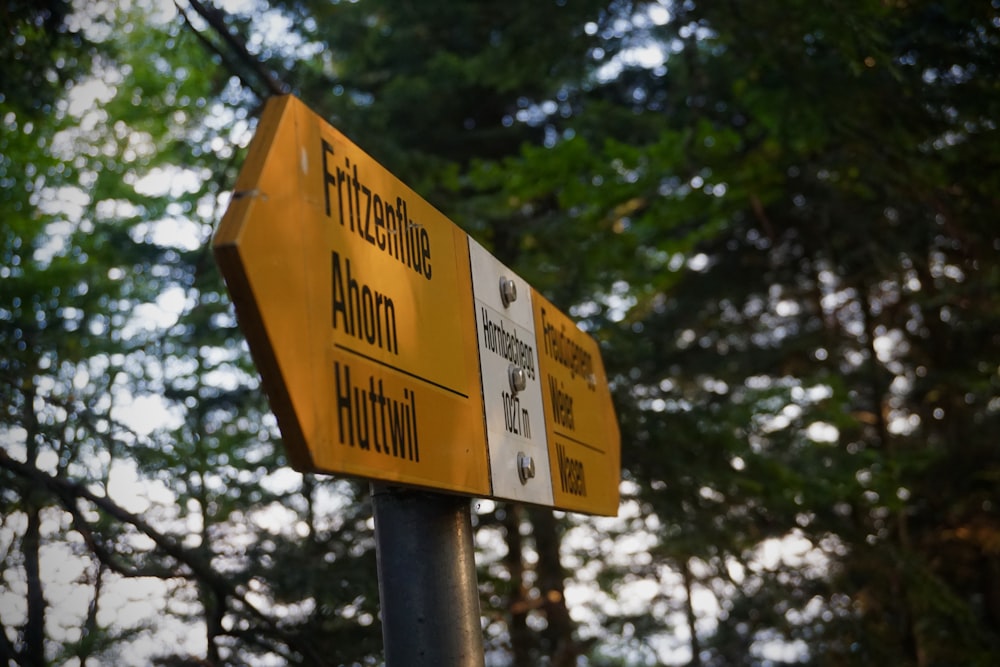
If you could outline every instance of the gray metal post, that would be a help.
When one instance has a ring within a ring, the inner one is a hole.
[[[372,483],[372,494],[385,658],[387,667],[484,667],[484,657],[478,588],[471,521],[471,501],[467,498],[419,491]]]

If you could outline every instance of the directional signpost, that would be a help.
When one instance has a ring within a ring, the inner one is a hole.
[[[265,110],[228,210],[214,238],[215,253],[278,422],[291,461],[298,469],[345,474],[472,495],[490,496],[477,351],[471,332],[473,313],[466,237],[456,226],[292,96],[273,98]]]
[[[214,250],[293,465],[300,470],[357,476],[378,482],[375,503],[385,637],[411,637],[405,618],[436,614],[435,609],[387,614],[387,599],[413,597],[386,589],[392,558],[435,558],[422,546],[421,516],[451,537],[437,546],[469,562],[459,597],[429,595],[430,605],[472,608],[467,595],[475,593],[475,570],[467,531],[456,538],[449,522],[469,523],[469,507],[442,500],[441,494],[496,498],[594,514],[617,514],[621,440],[597,344],[561,312],[428,203],[293,96],[269,99],[228,208],[214,239]],[[468,664],[457,656],[483,653],[464,638],[478,634],[478,612],[473,625],[437,610],[439,630],[456,639],[449,644],[438,635],[423,664]],[[446,630],[450,621],[467,624],[461,632]]]

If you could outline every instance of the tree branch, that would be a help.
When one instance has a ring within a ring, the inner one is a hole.
[[[259,61],[248,49],[244,40],[230,31],[223,18],[224,14],[221,10],[208,7],[199,0],[188,0],[190,5],[209,25],[223,40],[230,50],[244,64],[264,83],[271,95],[282,95],[290,92],[290,86],[282,82]],[[175,4],[184,17],[186,23],[194,29],[187,17],[175,0]],[[221,51],[217,51],[221,57]]]
[[[160,579],[168,579],[176,577],[177,573],[164,567],[154,567],[138,568],[130,567],[119,559],[97,539],[76,503],[76,499],[60,497],[60,502],[72,517],[73,528],[83,537],[85,543],[101,564],[117,574],[126,578],[133,578],[148,577]]]
[[[233,62],[225,52],[198,30],[194,26],[184,9],[175,1],[175,5],[184,22],[203,46],[209,51],[219,56],[226,68],[235,74],[240,80],[242,84],[260,99],[264,99],[266,96],[256,89],[252,81],[249,81],[243,74],[237,64]]]
[[[214,571],[208,563],[176,542],[173,538],[158,531],[140,517],[126,510],[107,497],[98,495],[85,486],[68,479],[56,477],[34,467],[10,457],[6,451],[0,449],[0,467],[32,483],[32,488],[44,489],[58,498],[63,506],[74,505],[77,499],[84,499],[92,503],[109,516],[123,523],[130,524],[152,540],[160,550],[187,568],[195,578],[207,585],[219,595],[220,600],[231,599],[250,616],[256,619],[277,639],[293,650],[313,661],[317,665],[324,663],[311,647],[303,643],[294,635],[283,630],[279,624],[248,600],[244,592],[231,582]]]

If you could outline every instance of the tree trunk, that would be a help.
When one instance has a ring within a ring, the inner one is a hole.
[[[26,483],[23,488],[24,508],[27,515],[27,524],[22,544],[27,590],[27,617],[23,632],[24,646],[23,652],[24,660],[23,664],[29,667],[42,667],[46,664],[44,651],[45,635],[45,619],[46,605],[40,573],[40,548],[41,544],[40,531],[40,510],[36,492]],[[26,463],[30,466],[36,466],[39,449],[39,422],[35,411],[36,391],[33,382],[27,382],[25,397]]]
[[[46,664],[44,652],[45,624],[45,602],[40,574],[40,510],[30,502],[26,505],[27,525],[22,544],[27,587],[27,619],[24,628],[25,649],[24,647],[25,664],[31,667],[42,667]]]
[[[858,290],[862,303],[862,313],[869,357],[869,381],[871,396],[871,408],[875,416],[876,445],[881,451],[884,464],[890,471],[894,484],[899,485],[896,448],[886,418],[889,387],[885,379],[886,371],[880,365],[875,344],[876,336],[875,317],[870,297],[870,288],[862,283]],[[918,667],[926,667],[927,655],[919,629],[919,624],[907,573],[897,568],[891,575],[890,583],[899,612],[899,629],[904,652],[910,656]],[[901,506],[893,512],[894,534],[901,553],[908,558],[913,552],[910,539],[905,506]]]
[[[689,565],[689,560],[685,559],[681,564],[681,569],[685,594],[685,611],[687,624],[689,629],[690,637],[691,661],[688,663],[690,667],[700,667],[702,663],[700,658],[701,650],[700,641],[698,637],[696,625],[697,618],[693,606],[693,577]]]
[[[526,622],[528,609],[525,593],[523,579],[524,568],[522,554],[523,545],[520,533],[520,525],[522,510],[519,505],[509,504],[503,523],[506,532],[507,554],[503,559],[509,575],[510,591],[508,597],[508,629],[511,643],[512,663],[515,667],[526,667],[530,666],[530,636]]]
[[[80,667],[87,667],[92,650],[90,642],[86,641],[88,638],[96,636],[100,631],[97,621],[97,617],[106,569],[105,564],[99,562],[95,575],[93,596],[88,607],[87,615],[83,624],[81,640],[78,644],[77,657],[80,662]]]
[[[532,522],[536,549],[538,554],[537,573],[537,583],[541,596],[541,604],[546,614],[547,626],[543,632],[553,667],[573,667],[580,651],[573,637],[574,625],[566,606],[564,582],[565,574],[560,557],[560,537],[556,520],[551,509],[533,507],[528,511]]]

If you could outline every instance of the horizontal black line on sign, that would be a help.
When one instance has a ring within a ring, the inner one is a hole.
[[[468,398],[468,395],[457,390],[433,381],[408,371],[365,354],[359,351],[335,342],[334,346],[339,349],[367,360],[381,366],[403,374],[427,384],[464,398]]]
[[[606,454],[605,450],[594,446],[561,432],[553,430],[553,434],[559,437],[570,441],[581,446],[601,454]]]

